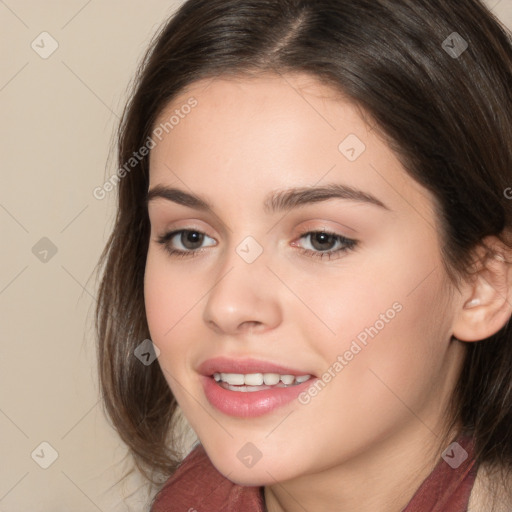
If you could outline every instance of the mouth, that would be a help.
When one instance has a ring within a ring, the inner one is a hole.
[[[223,358],[214,358],[206,361],[199,366],[198,370],[201,375],[201,380],[205,397],[214,408],[228,416],[246,418],[264,415],[293,402],[301,392],[308,388],[316,378],[311,372],[307,371],[294,369],[269,362],[250,359],[238,360]]]
[[[297,376],[289,374],[269,373],[251,373],[247,374],[227,373],[213,373],[212,378],[223,388],[231,391],[240,392],[254,392],[278,388],[286,388],[298,385],[311,379],[313,377],[310,374]]]

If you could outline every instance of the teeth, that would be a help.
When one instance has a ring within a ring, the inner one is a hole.
[[[276,373],[267,373],[263,374],[263,376],[264,381],[265,385],[275,385],[279,383],[280,379],[280,375]]]
[[[293,375],[282,375],[281,377],[281,381],[286,385],[290,385],[294,382],[295,378]]]
[[[221,373],[220,376],[221,380],[231,385],[244,385],[245,383],[244,376],[245,375],[241,374]]]
[[[284,385],[300,384],[310,379],[312,375],[293,376],[295,375],[282,375],[275,373],[259,373],[245,374],[223,373],[214,373],[213,377],[216,382],[222,382],[230,386],[245,386],[256,387],[264,385],[267,386],[274,386],[280,384],[280,382]]]
[[[242,379],[243,382],[241,383],[249,386],[260,386],[264,383],[263,374],[259,373],[255,374],[239,375]]]

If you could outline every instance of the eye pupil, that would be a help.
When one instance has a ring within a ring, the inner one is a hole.
[[[184,231],[181,235],[181,244],[188,249],[192,250],[200,247],[203,241],[204,235],[201,233],[193,231]]]
[[[320,250],[329,250],[335,242],[335,237],[330,234],[322,232],[318,232],[313,235],[312,240],[312,245],[315,249]]]

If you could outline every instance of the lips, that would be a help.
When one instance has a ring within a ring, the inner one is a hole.
[[[206,398],[214,408],[229,416],[246,418],[260,416],[271,412],[290,403],[316,379],[309,370],[296,369],[266,361],[260,361],[252,359],[243,359],[237,360],[225,358],[214,358],[203,362],[198,369]]]
[[[291,375],[295,376],[308,375],[312,375],[312,371],[295,369],[285,366],[272,363],[267,361],[251,359],[241,359],[237,360],[221,357],[205,360],[198,368],[198,372],[203,375],[211,376],[215,373],[249,374],[260,373],[274,373],[282,375]]]

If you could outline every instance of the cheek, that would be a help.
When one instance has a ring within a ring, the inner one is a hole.
[[[371,403],[373,396],[377,405],[386,394],[390,401],[397,400],[385,386],[405,392],[413,401],[431,385],[435,375],[441,372],[444,354],[448,346],[450,327],[446,296],[446,282],[441,261],[437,258],[436,244],[412,246],[394,246],[382,251],[379,258],[367,260],[348,272],[339,272],[343,277],[334,278],[324,277],[316,281],[309,294],[305,282],[297,293],[308,297],[307,305],[315,314],[302,315],[302,321],[308,332],[308,339],[314,341],[313,350],[321,353],[326,371],[345,376],[331,387],[351,402],[364,394]]]
[[[349,348],[351,341],[357,338],[363,341],[369,337],[368,331],[385,332],[398,314],[396,309],[403,309],[402,305],[407,299],[403,290],[410,289],[399,280],[408,278],[396,270],[400,265],[396,263],[386,266],[380,261],[376,262],[368,261],[349,266],[345,269],[341,266],[328,273],[324,271],[300,280],[290,274],[287,279],[300,301],[289,300],[288,307],[295,307],[295,317],[308,332],[308,338],[315,341],[316,347],[327,354],[336,355]]]
[[[198,302],[205,291],[203,285],[185,272],[179,270],[178,266],[169,264],[165,254],[160,254],[159,248],[150,248],[148,252],[144,280],[144,297],[147,321],[153,342],[164,352],[171,346],[170,341],[179,339],[180,334],[187,325],[194,308],[199,306]]]
[[[148,252],[144,281],[144,294],[146,314],[151,339],[160,351],[158,362],[165,378],[173,394],[180,404],[187,403],[187,396],[183,391],[187,378],[186,369],[192,347],[190,338],[197,323],[197,318],[194,322],[194,308],[199,307],[198,301],[204,292],[195,287],[192,279],[184,272],[176,270],[176,266],[172,267],[169,263],[165,254],[160,254],[159,248],[150,248]]]
[[[424,310],[433,305],[429,300],[429,287],[432,294],[438,293],[429,276],[436,267],[442,268],[435,233],[422,231],[412,223],[373,233],[366,245],[341,258],[338,263],[305,267],[299,273],[295,268],[283,269],[284,278],[301,300],[302,313],[299,317],[325,339],[338,344],[336,348],[377,323],[380,332],[382,325],[381,317],[398,302],[412,311],[418,304],[415,299],[426,291],[426,302],[420,306]],[[388,316],[394,317],[394,309]],[[406,238],[402,233],[409,233]]]

